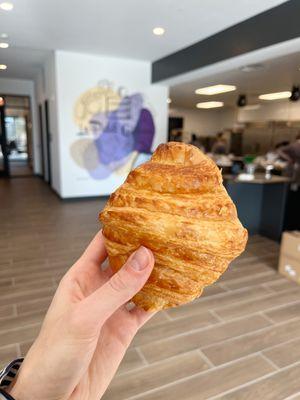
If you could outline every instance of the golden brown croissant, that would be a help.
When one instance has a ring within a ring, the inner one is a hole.
[[[247,239],[247,232],[238,219],[235,206],[223,186],[221,173],[215,163],[194,146],[175,142],[159,145],[151,160],[132,171],[125,182],[110,198],[104,209],[99,215],[104,227],[103,232],[111,266],[114,272],[120,269],[132,252],[142,244],[152,250],[155,257],[155,264],[152,274],[143,288],[133,299],[134,303],[146,310],[154,311],[175,306],[192,301],[201,294],[204,287],[215,282],[227,268],[229,263],[244,250]]]

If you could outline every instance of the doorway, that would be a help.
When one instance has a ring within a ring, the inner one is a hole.
[[[33,174],[32,163],[32,124],[31,113],[30,98],[27,96],[1,95],[3,104],[1,108],[1,125],[2,127],[1,132],[2,168],[3,172],[2,175],[11,177],[30,176]]]
[[[45,158],[44,153],[44,128],[43,113],[43,109],[42,104],[39,104],[39,121],[40,137],[41,155],[41,176],[44,180],[45,178],[45,167],[44,162]]]
[[[168,122],[168,141],[180,141],[182,140],[182,136],[183,122],[184,122],[182,117],[169,117]]]

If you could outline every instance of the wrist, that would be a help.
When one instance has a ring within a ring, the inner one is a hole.
[[[1,371],[0,372],[0,399],[5,399],[12,400],[10,399],[16,400],[11,392],[12,389],[16,381],[19,370],[20,367],[23,361],[23,358],[20,358],[13,361],[9,364]]]
[[[8,391],[9,390],[5,390],[0,388],[0,399],[3,400],[1,399],[6,400],[17,400],[11,396]]]
[[[24,365],[21,367],[18,375],[7,388],[5,388],[6,392],[14,399],[12,400],[31,400],[33,399],[31,395],[32,394],[32,390],[34,383],[34,376],[32,380],[31,378],[31,382],[32,383],[28,384],[27,373],[24,374]]]
[[[16,400],[23,400],[24,398],[23,396],[22,399],[21,398],[18,393],[14,388],[15,386],[15,382],[7,388],[6,387],[5,392],[12,398],[10,399]]]

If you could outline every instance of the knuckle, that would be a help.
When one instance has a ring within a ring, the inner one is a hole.
[[[69,277],[66,275],[65,275],[60,279],[59,284],[58,286],[61,287],[65,287],[67,286],[69,281]]]
[[[112,276],[112,277],[108,282],[113,291],[120,292],[124,291],[128,289],[128,284],[127,284],[125,279],[120,272],[119,272]]]
[[[59,283],[58,288],[64,291],[70,289],[68,288],[72,287],[73,280],[71,274],[66,273],[61,279]]]

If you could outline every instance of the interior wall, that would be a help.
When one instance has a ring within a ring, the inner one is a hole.
[[[300,101],[294,103],[287,100],[282,101],[276,101],[268,103],[261,103],[261,108],[254,110],[249,110],[241,108],[228,108],[204,110],[177,108],[171,108],[169,111],[169,116],[180,117],[184,117],[184,141],[189,142],[191,138],[191,133],[195,133],[200,136],[213,136],[219,131],[229,128],[233,128],[238,124],[257,122],[284,121],[300,121]],[[259,139],[258,135],[250,132],[259,130],[254,130],[247,132],[247,141],[251,140],[251,134],[256,142],[261,140],[263,142],[264,138]],[[283,139],[284,133],[280,137],[280,132],[278,132],[278,140]],[[272,135],[275,128],[278,131],[278,127],[271,127]],[[261,131],[265,131],[262,127]],[[267,133],[265,128],[266,136]]]
[[[92,178],[90,171],[83,167],[80,161],[75,162],[74,157],[71,153],[71,149],[75,146],[80,153],[86,143],[91,144],[93,138],[82,133],[76,124],[73,117],[75,101],[87,90],[96,87],[102,80],[108,80],[116,90],[121,86],[129,94],[142,93],[144,103],[151,112],[154,120],[155,133],[152,150],[156,148],[158,144],[166,141],[167,135],[167,107],[168,87],[150,84],[151,74],[150,63],[133,60],[58,51],[56,54],[57,100],[59,135],[59,150],[61,185],[59,193],[63,197],[79,197],[105,195],[109,194],[122,184],[126,177],[126,173],[111,173],[108,177],[101,179]],[[116,151],[118,146],[116,143]]]
[[[257,122],[272,121],[300,121],[300,101],[296,102],[292,102],[288,100],[276,101],[261,103],[261,107],[255,110],[245,110],[242,108],[239,109],[238,116],[238,122],[252,122],[259,121]]]
[[[202,110],[200,109],[170,108],[169,113],[169,117],[180,117],[184,118],[183,126],[184,134],[184,141],[189,142],[191,138],[191,134],[194,133],[199,136],[214,136],[221,130],[225,128],[231,128],[235,124],[236,120],[236,111],[232,108],[216,109]]]
[[[41,165],[40,142],[39,133],[38,114],[36,98],[35,87],[34,82],[30,80],[26,80],[5,78],[0,78],[0,94],[7,94],[25,96],[29,96],[30,98],[32,118],[32,140],[33,162],[33,171],[36,175],[41,173]]]
[[[39,112],[39,108],[37,111],[38,113],[37,118],[38,116],[38,125],[40,132],[39,131],[40,137],[40,149],[43,145],[43,160],[41,156],[41,160],[41,172],[44,176],[43,177],[45,181],[48,175],[46,157],[46,146],[45,129],[44,112],[42,112],[42,131],[41,128],[41,124]],[[40,104],[44,108],[45,92],[45,88],[44,69],[41,67],[38,73],[36,74],[34,82],[35,84],[35,92],[37,105],[38,109]],[[41,136],[43,133],[43,141],[41,140]]]

